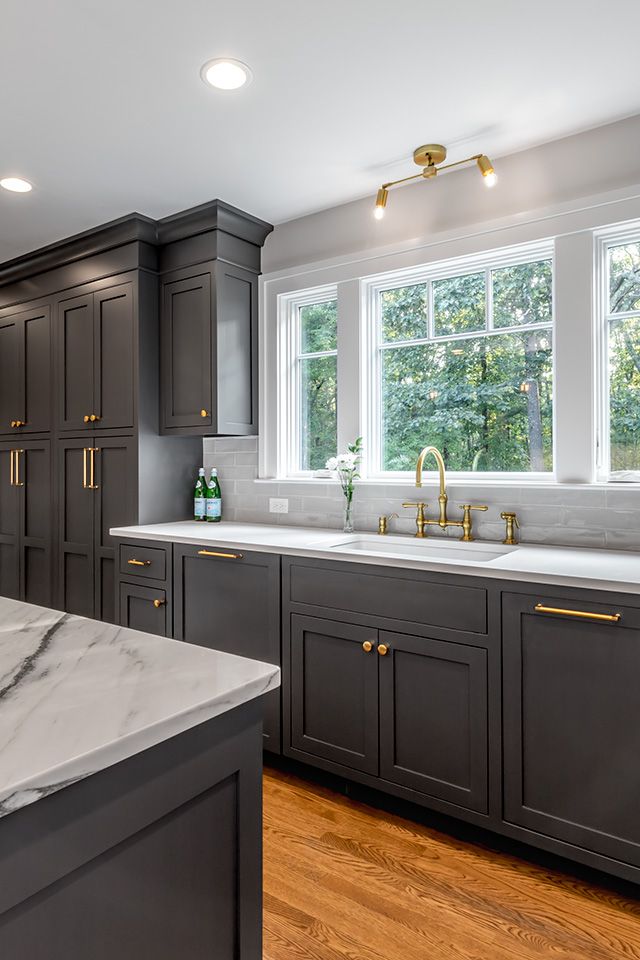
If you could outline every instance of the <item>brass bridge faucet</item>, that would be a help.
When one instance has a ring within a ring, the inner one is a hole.
[[[446,490],[446,474],[444,460],[439,450],[433,446],[427,446],[421,452],[418,458],[416,468],[416,487],[422,487],[422,474],[424,461],[427,455],[431,454],[437,462],[439,477],[439,494],[438,498],[439,510],[439,516],[437,520],[424,518],[425,503],[403,503],[404,507],[416,506],[418,509],[416,522],[417,528],[416,537],[422,537],[426,535],[424,531],[427,525],[437,525],[444,529],[450,526],[462,527],[463,532],[462,541],[469,542],[473,540],[471,510],[485,511],[489,508],[485,505],[464,504],[461,508],[463,512],[463,519],[458,521],[448,519],[447,511],[448,496]]]

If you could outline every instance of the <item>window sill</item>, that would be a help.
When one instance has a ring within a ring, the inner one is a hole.
[[[515,487],[520,488],[558,490],[640,490],[640,481],[609,481],[601,480],[594,482],[560,482],[550,478],[515,476],[511,478],[501,478],[491,477],[483,478],[451,473],[447,475],[447,485],[452,488],[459,486],[502,489]],[[268,484],[277,483],[282,486],[289,484],[304,484],[310,487],[338,484],[337,478],[328,476],[322,477],[301,475],[285,477],[260,477],[254,482]],[[399,487],[415,486],[415,477],[409,474],[406,478],[368,478],[356,480],[354,485],[368,487]],[[424,474],[423,487],[438,485],[438,477],[434,474]]]

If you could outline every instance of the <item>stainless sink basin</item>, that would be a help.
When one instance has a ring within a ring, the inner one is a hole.
[[[471,542],[467,543],[442,538],[428,537],[423,539],[386,535],[351,534],[328,546],[328,549],[340,552],[380,555],[418,560],[439,560],[443,562],[472,563],[489,563],[517,550],[517,546]]]

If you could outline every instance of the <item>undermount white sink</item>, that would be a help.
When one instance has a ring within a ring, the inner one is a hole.
[[[343,552],[394,556],[418,560],[440,560],[444,562],[473,563],[489,563],[517,550],[517,546],[455,541],[443,538],[427,537],[423,539],[383,535],[352,534],[328,546],[328,549]]]

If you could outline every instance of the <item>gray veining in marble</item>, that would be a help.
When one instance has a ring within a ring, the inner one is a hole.
[[[279,668],[263,663],[7,599],[0,597],[0,817],[7,814],[279,686]]]

